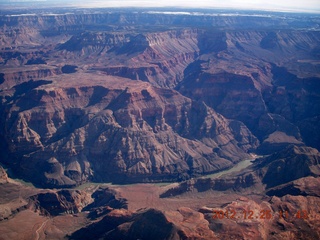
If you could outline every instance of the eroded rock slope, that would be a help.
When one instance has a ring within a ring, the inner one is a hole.
[[[182,180],[232,167],[235,163],[250,157],[252,153],[269,154],[282,150],[291,145],[319,148],[319,115],[320,111],[319,80],[319,48],[320,36],[317,26],[318,16],[280,16],[279,12],[271,16],[258,17],[253,15],[220,16],[214,15],[185,16],[137,11],[137,13],[111,12],[46,15],[38,12],[29,16],[7,14],[0,17],[1,38],[0,79],[1,117],[0,122],[1,160],[14,168],[17,173],[39,185],[54,187],[70,187],[89,181],[137,182]],[[38,168],[39,174],[32,174]],[[297,18],[301,22],[297,28]]]

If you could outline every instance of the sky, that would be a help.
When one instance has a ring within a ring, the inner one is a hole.
[[[43,3],[53,3],[66,5],[70,4],[74,6],[89,7],[181,7],[208,8],[234,8],[245,9],[266,10],[289,11],[303,11],[320,12],[320,0],[194,0],[190,1],[186,0],[117,0],[119,1],[111,0],[95,0],[91,1],[77,0],[32,0],[35,1],[40,1]],[[29,0],[0,0],[0,3],[13,2],[32,2]]]

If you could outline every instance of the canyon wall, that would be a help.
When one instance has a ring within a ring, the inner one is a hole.
[[[48,15],[38,14],[28,16],[8,14],[0,16],[1,42],[1,69],[0,79],[1,117],[0,121],[1,157],[6,164],[17,166],[17,173],[37,184],[53,187],[70,187],[89,181],[137,182],[182,180],[228,168],[244,159],[251,158],[252,154],[272,154],[291,145],[319,148],[319,126],[320,100],[319,91],[319,50],[320,34],[316,27],[317,18],[305,16],[251,16],[244,15],[228,16],[208,15],[180,17],[170,14],[146,13],[107,13],[81,13]],[[40,168],[39,175],[32,174],[34,168]],[[297,28],[297,18],[301,24]]]

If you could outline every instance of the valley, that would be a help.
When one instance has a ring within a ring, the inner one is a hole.
[[[9,8],[0,11],[0,164],[6,167],[0,167],[0,239],[316,239],[320,238],[320,152],[320,18],[317,14],[278,12],[182,9],[178,11],[163,9],[133,9],[38,8],[25,10]],[[11,174],[33,185],[11,179]],[[229,212],[237,213],[235,218],[230,218]],[[262,219],[259,214],[269,212]]]

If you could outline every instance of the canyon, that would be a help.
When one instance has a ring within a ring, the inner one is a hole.
[[[57,9],[4,10],[0,17],[0,159],[0,191],[0,229],[5,239],[37,238],[46,239],[231,239],[316,239],[320,237],[320,195],[319,191],[320,159],[320,18],[316,14],[205,10],[185,12],[118,9]],[[215,177],[208,175],[232,168],[245,160],[252,160],[252,164],[244,169]],[[28,187],[13,179],[17,177],[34,185]],[[30,218],[30,223],[19,230],[20,223]],[[227,211],[237,213],[238,219],[230,218]],[[254,219],[244,216],[243,212],[254,213]]]

